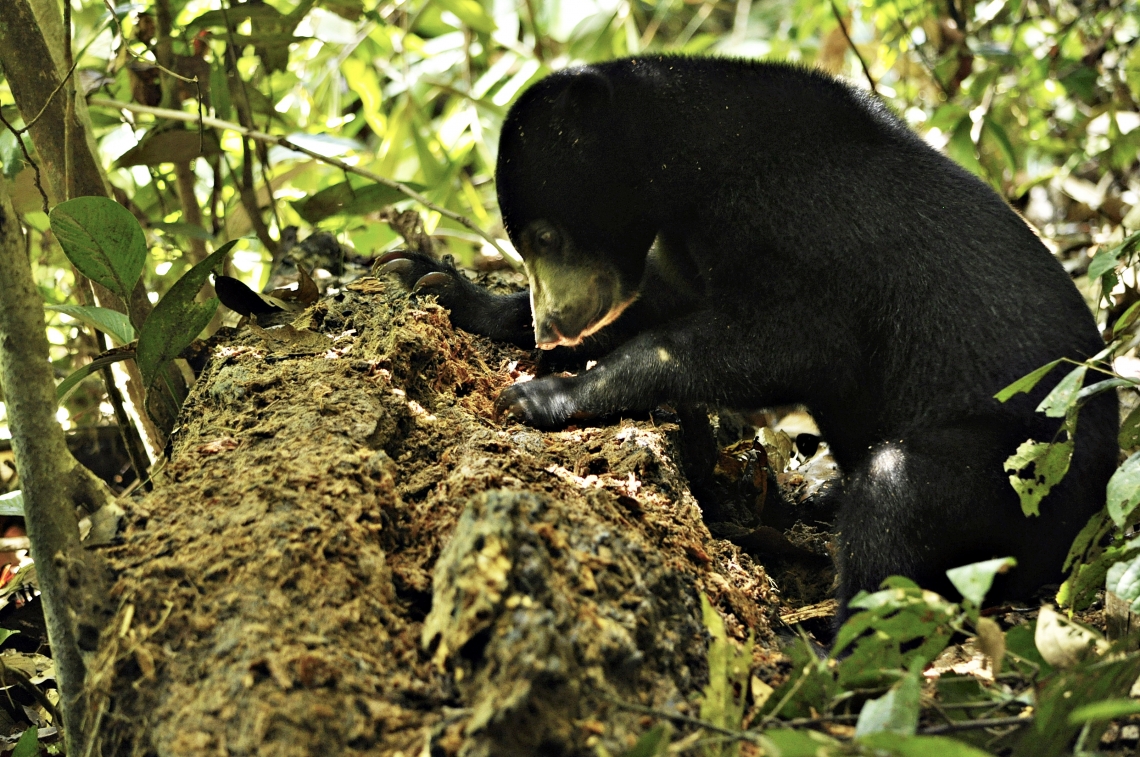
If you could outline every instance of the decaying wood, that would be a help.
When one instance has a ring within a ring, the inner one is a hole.
[[[585,754],[600,742],[619,752],[647,727],[638,714],[612,705],[614,699],[695,714],[692,702],[706,682],[707,637],[701,618],[699,592],[707,593],[737,640],[756,634],[756,664],[771,671],[776,661],[769,582],[763,570],[729,543],[711,538],[677,465],[677,426],[661,416],[544,433],[492,418],[497,391],[529,370],[526,354],[453,330],[442,308],[415,302],[370,278],[318,305],[293,325],[328,336],[319,353],[309,342],[266,341],[246,328],[217,343],[173,436],[173,452],[152,493],[128,508],[122,544],[105,550],[117,572],[118,617],[103,632],[89,684],[93,710],[102,724],[91,754],[234,755],[448,754],[479,755]]]

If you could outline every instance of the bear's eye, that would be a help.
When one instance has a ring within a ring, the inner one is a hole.
[[[551,251],[556,247],[558,239],[557,233],[551,229],[545,229],[538,232],[535,237],[538,247],[544,251]]]

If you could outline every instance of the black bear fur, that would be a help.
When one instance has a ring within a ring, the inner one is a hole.
[[[497,297],[474,285],[448,265],[411,253],[389,254],[388,266],[408,284],[438,295],[459,327],[528,347],[538,344],[598,365],[575,376],[548,376],[510,387],[498,399],[504,415],[547,429],[577,419],[649,411],[662,402],[744,408],[800,404],[811,410],[843,474],[839,507],[840,620],[852,595],[898,573],[954,597],[946,569],[991,557],[1015,556],[1019,566],[997,582],[991,600],[1025,597],[1060,577],[1061,564],[1076,532],[1100,509],[1116,459],[1117,403],[1111,392],[1097,396],[1082,409],[1071,470],[1033,518],[1024,516],[1002,464],[1023,440],[1053,440],[1059,425],[1034,407],[1064,373],[1059,367],[1036,390],[1001,404],[994,393],[1057,357],[1087,359],[1103,348],[1094,319],[1067,274],[1022,219],[987,185],[927,145],[879,101],[829,76],[790,65],[681,57],[637,57],[563,71],[532,85],[511,109],[503,126],[497,168],[498,196],[506,230],[527,264],[533,291]]]

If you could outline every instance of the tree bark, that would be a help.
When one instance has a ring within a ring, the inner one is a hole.
[[[36,290],[21,231],[4,182],[0,180],[0,279],[4,284],[0,289],[0,383],[3,387],[16,462],[25,501],[25,521],[40,584],[66,728],[65,735],[69,753],[79,755],[87,704],[82,692],[85,668],[79,645],[81,635],[95,636],[97,627],[82,609],[102,599],[101,569],[90,560],[80,544],[75,506],[85,504],[93,512],[111,497],[85,468],[78,464],[67,449],[64,433],[55,419],[56,403],[43,315],[43,304]]]
[[[667,416],[546,432],[494,421],[491,403],[499,390],[528,366],[529,355],[452,329],[443,310],[432,304],[413,305],[375,279],[364,279],[300,317],[291,330],[244,329],[216,349],[183,410],[170,459],[154,492],[128,511],[122,544],[107,550],[119,580],[110,592],[122,605],[103,635],[89,679],[94,710],[105,724],[94,754],[236,755],[458,754],[462,755],[592,754],[599,743],[619,754],[645,729],[640,717],[613,704],[622,700],[696,714],[691,704],[708,678],[699,594],[707,594],[737,640],[756,634],[755,663],[772,673],[778,655],[769,623],[771,588],[764,571],[729,543],[711,538],[677,465],[677,424]]]

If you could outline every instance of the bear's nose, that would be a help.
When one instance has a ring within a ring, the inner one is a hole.
[[[538,346],[543,349],[550,349],[562,342],[564,338],[560,323],[557,316],[557,312],[553,312],[547,314],[537,322],[536,331],[536,342]]]

